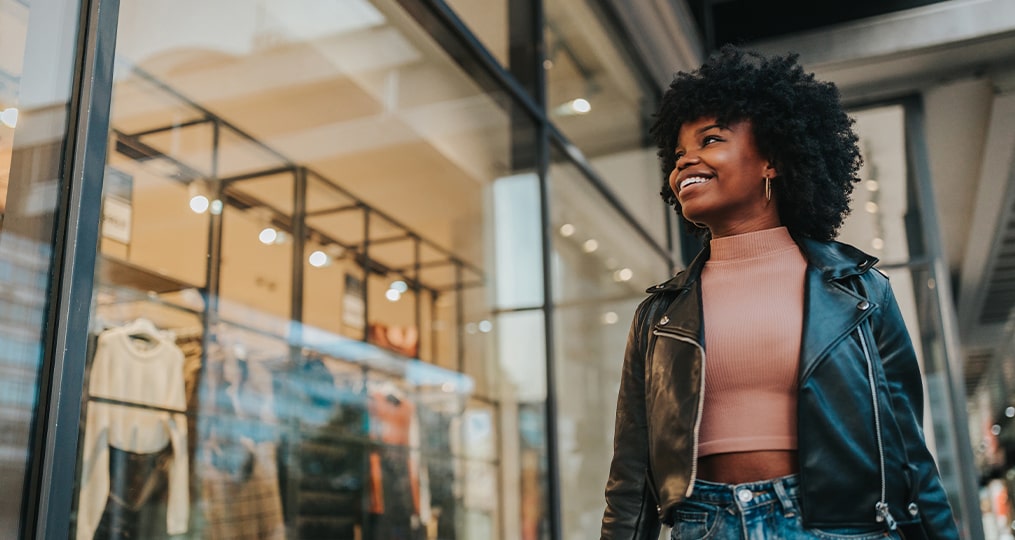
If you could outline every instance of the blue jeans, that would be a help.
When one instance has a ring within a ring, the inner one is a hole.
[[[885,526],[879,524],[864,528],[840,528],[832,530],[804,529],[801,521],[798,490],[799,484],[796,474],[771,480],[733,485],[696,480],[692,496],[674,507],[672,516],[674,521],[671,540],[799,540],[814,539],[837,540],[869,540],[902,539],[897,531],[887,531]]]

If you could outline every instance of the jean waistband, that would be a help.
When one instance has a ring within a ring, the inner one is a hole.
[[[738,484],[729,484],[719,483],[702,480],[695,480],[693,492],[687,500],[702,502],[710,504],[723,505],[736,503],[743,510],[777,501],[781,502],[785,506],[798,498],[799,482],[798,474],[786,476],[762,481]]]

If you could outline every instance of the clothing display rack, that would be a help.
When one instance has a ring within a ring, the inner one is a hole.
[[[407,446],[380,439],[372,427],[377,421],[371,406],[371,382],[394,392],[433,423],[435,418],[450,418],[462,413],[470,386],[462,375],[448,371],[448,380],[433,383],[431,392],[414,387],[405,365],[416,360],[393,361],[393,353],[379,350],[371,357],[361,349],[377,349],[371,345],[345,339],[357,349],[352,360],[304,347],[295,362],[286,336],[220,319],[201,343],[221,342],[222,336],[233,336],[222,344],[228,356],[236,351],[227,345],[250,343],[249,336],[278,342],[275,361],[267,357],[248,361],[270,363],[275,417],[251,417],[240,412],[225,413],[221,409],[222,388],[206,388],[210,370],[223,369],[221,354],[205,348],[201,350],[201,380],[196,383],[197,402],[195,408],[182,411],[141,403],[90,396],[87,401],[152,411],[185,414],[190,421],[192,468],[205,467],[208,453],[203,448],[210,444],[217,449],[214,471],[231,473],[212,482],[218,486],[241,472],[253,458],[262,468],[276,466],[270,479],[276,482],[284,525],[298,538],[388,538],[390,524],[404,518],[406,528],[414,499],[406,498],[405,471],[397,464],[415,453],[420,467],[439,476],[456,470],[449,455],[450,446]],[[115,327],[116,322],[103,314],[121,306],[153,306],[160,310],[176,310],[191,316],[200,316],[205,310],[167,300],[161,296],[189,288],[187,284],[163,288],[162,294],[143,293],[127,285],[135,280],[121,280],[116,284],[102,284],[97,290],[105,300],[97,308],[97,317]],[[432,496],[445,507],[435,518],[443,530],[452,529],[458,478],[437,478]],[[389,505],[370,506],[371,489],[387,494]],[[342,377],[325,369],[326,362],[340,366]],[[254,473],[260,488],[265,488],[265,471]],[[255,452],[270,448],[271,464]],[[389,513],[386,519],[372,518],[381,509]],[[193,482],[207,484],[201,475],[193,472]],[[418,391],[426,391],[429,399],[415,399]],[[223,508],[224,501],[200,503]],[[450,419],[438,425],[450,429]],[[248,490],[259,487],[238,483]],[[139,309],[142,315],[157,313]],[[443,438],[449,440],[455,436],[449,432]],[[223,384],[220,376],[213,385]],[[453,538],[453,532],[441,537]]]
[[[414,319],[416,328],[422,328],[422,297],[428,294],[432,315],[440,294],[456,293],[456,325],[459,358],[463,353],[463,319],[462,291],[485,284],[485,275],[483,270],[347,191],[335,182],[308,167],[296,163],[250,134],[188,98],[139,67],[130,66],[130,74],[190,110],[195,117],[180,122],[129,132],[114,128],[115,152],[139,162],[160,160],[169,165],[169,177],[188,186],[199,184],[209,191],[209,200],[219,200],[224,205],[243,211],[255,209],[267,217],[271,225],[291,236],[293,241],[291,277],[290,316],[294,322],[302,322],[305,259],[304,248],[308,240],[339,247],[363,272],[364,297],[369,298],[368,291],[370,275],[399,277],[416,296]],[[203,166],[186,162],[166,147],[170,144],[159,136],[195,129],[210,129],[210,162]],[[220,174],[224,141],[227,137],[274,164],[260,169],[233,174]],[[292,182],[291,212],[282,204],[264,200],[243,189],[242,184],[282,175]],[[219,289],[219,268],[222,246],[222,212],[212,213],[209,229],[208,293],[213,302],[217,301]],[[359,239],[340,238],[310,221],[354,214],[353,221],[359,221]],[[307,191],[312,182],[325,188],[342,201],[336,205],[308,211]],[[398,264],[374,253],[377,246],[396,245],[410,253],[411,264]],[[449,268],[453,277],[450,282],[435,282],[422,276],[427,269]],[[436,358],[436,339],[431,339],[430,359]],[[364,320],[369,322],[370,304],[364,301]],[[372,231],[376,226],[384,229],[384,236],[374,237]],[[361,340],[368,341],[369,327],[365,324]],[[464,365],[460,357],[456,365]]]
[[[189,526],[206,538],[398,538],[455,537],[456,509],[464,505],[460,463],[468,462],[462,426],[475,387],[469,376],[437,366],[438,298],[453,293],[456,366],[464,366],[464,291],[485,285],[484,270],[357,197],[318,172],[297,163],[142,70],[121,60],[125,82],[147,85],[148,95],[159,95],[174,104],[174,123],[133,130],[112,128],[116,155],[140,164],[159,178],[177,182],[221,205],[206,218],[207,250],[200,286],[130,260],[130,243],[100,254],[96,270],[94,336],[144,317],[185,342],[186,410],[85,392],[85,407],[119,408],[186,417],[191,499],[195,502]],[[243,213],[290,236],[288,316],[284,318],[232,310],[220,301],[223,248],[232,238],[222,233],[226,211]],[[314,243],[362,271],[363,335],[346,337],[303,325],[307,245]],[[396,277],[415,298],[413,319],[417,330],[424,328],[424,311],[431,334],[426,363],[370,343],[370,279]],[[174,152],[183,137],[208,142],[207,163],[193,163],[193,155]],[[110,196],[132,198],[130,181],[125,189]]]

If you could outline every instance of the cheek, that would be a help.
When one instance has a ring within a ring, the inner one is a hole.
[[[674,169],[670,174],[668,178],[668,183],[671,191],[673,192],[674,196],[676,196],[677,190],[677,186],[676,181],[677,183],[678,170]]]

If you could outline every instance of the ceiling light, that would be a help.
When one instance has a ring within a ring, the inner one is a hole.
[[[407,285],[404,281],[400,280],[396,280],[391,283],[389,287],[390,289],[395,290],[400,294],[405,293],[408,289]]]
[[[591,111],[591,104],[586,99],[582,98],[576,98],[569,103],[570,107],[573,112],[577,114],[585,114]]]
[[[208,198],[203,195],[194,195],[190,200],[189,205],[191,210],[197,214],[201,214],[208,210],[210,205]]]
[[[394,302],[398,301],[401,297],[401,293],[394,289],[388,289],[385,294],[385,296],[389,301]]]
[[[221,215],[223,208],[223,204],[221,200],[216,199],[210,202],[210,213],[214,215]]]
[[[489,333],[493,327],[492,323],[488,320],[481,320],[478,324],[478,328],[480,332],[485,333]]]
[[[1011,406],[1008,406],[1005,410],[1005,416],[1009,418],[1015,418],[1015,407]]]
[[[1,123],[10,128],[16,128],[19,112],[17,108],[8,108],[0,112],[0,123]]]
[[[266,227],[259,233],[259,237],[260,242],[266,245],[272,244],[276,242],[278,238],[278,232],[275,228],[271,227]]]
[[[884,240],[881,238],[876,238],[878,237],[871,239],[871,244],[872,248],[876,250],[880,250],[883,249],[884,245]]]
[[[598,249],[599,245],[597,240],[593,239],[587,239],[583,244],[582,248],[584,252],[589,253],[593,253]]]
[[[869,201],[865,204],[865,208],[868,213],[877,213],[879,209],[877,202]]]
[[[602,319],[603,324],[609,325],[616,324],[619,319],[617,313],[611,311],[603,314],[601,319]]]
[[[998,424],[994,424],[991,428],[991,433],[996,436],[1000,435],[1002,429],[1000,425]]]
[[[207,196],[207,189],[201,181],[197,180],[190,182],[187,186],[188,196],[190,197],[189,206],[192,211],[198,214],[202,214],[208,210],[210,205],[209,199]]]
[[[613,279],[618,282],[625,282],[630,280],[633,276],[633,271],[629,268],[623,268],[618,270],[613,273]]]
[[[561,235],[565,237],[569,237],[573,235],[576,231],[575,226],[569,223],[566,223],[561,226],[559,230]]]
[[[877,180],[867,180],[865,183],[866,189],[873,192],[879,190],[879,184]]]
[[[308,258],[309,264],[315,267],[320,268],[328,265],[331,261],[330,257],[323,251],[319,250],[312,252]]]

